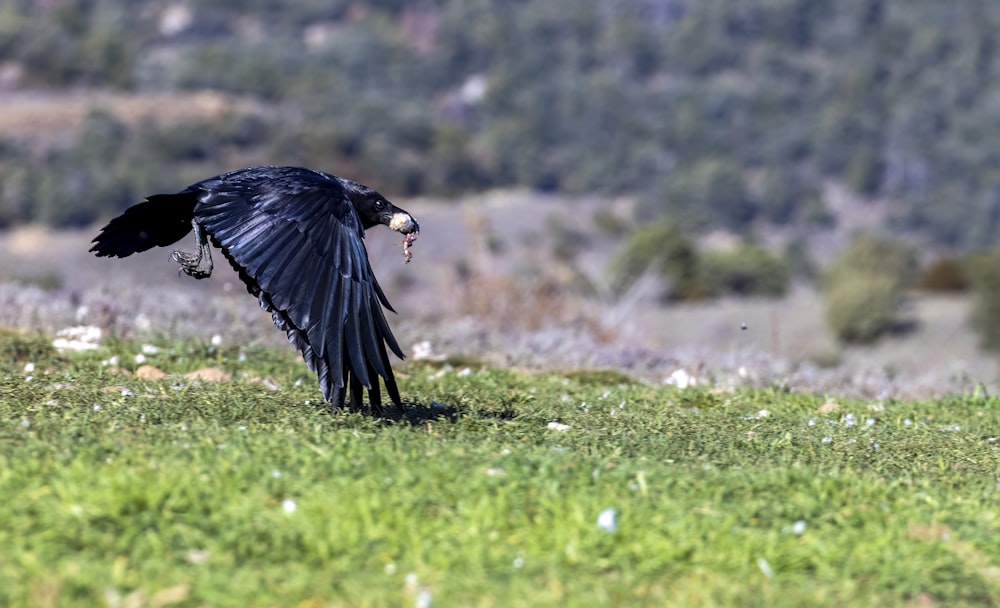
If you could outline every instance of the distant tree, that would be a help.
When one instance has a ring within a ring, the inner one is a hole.
[[[742,173],[735,164],[724,159],[714,158],[677,168],[667,182],[665,199],[667,213],[694,219],[691,223],[723,227],[738,231],[745,230],[756,215],[757,206],[745,185]]]

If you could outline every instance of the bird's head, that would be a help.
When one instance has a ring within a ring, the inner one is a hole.
[[[365,229],[381,224],[403,234],[415,234],[419,232],[419,224],[409,213],[393,204],[376,191],[368,187],[342,178],[345,188],[360,218]]]

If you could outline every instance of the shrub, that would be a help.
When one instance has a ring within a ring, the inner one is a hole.
[[[828,324],[840,341],[855,343],[870,343],[895,326],[901,297],[897,284],[892,278],[883,275],[868,273],[860,273],[856,275],[846,275],[828,288],[825,294],[826,316]]]
[[[921,290],[932,292],[963,292],[969,290],[970,282],[967,271],[959,259],[947,255],[936,259],[929,264],[922,270],[917,286]]]
[[[912,286],[918,275],[918,265],[915,252],[908,246],[881,238],[868,235],[864,235],[856,238],[835,260],[826,274],[826,283],[835,283],[846,275],[865,274],[876,274],[895,281],[899,290]]]
[[[730,251],[711,251],[703,255],[700,264],[702,282],[708,292],[713,295],[733,294],[743,296],[756,296],[779,297],[787,292],[789,281],[789,269],[787,264],[780,258],[758,245],[745,245]]]
[[[706,291],[700,283],[697,252],[693,243],[671,221],[663,220],[637,230],[628,240],[624,251],[613,261],[611,271],[614,278],[616,291],[626,290],[644,273],[650,268],[670,283],[664,298],[677,300],[694,299],[706,296]]]
[[[835,259],[824,280],[826,317],[830,327],[840,341],[855,343],[869,343],[899,325],[898,313],[903,303],[905,290],[913,284],[917,269],[916,257],[912,249],[897,243],[869,236],[863,236],[858,238]]]

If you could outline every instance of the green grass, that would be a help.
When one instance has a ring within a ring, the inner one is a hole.
[[[149,362],[174,375],[212,364],[233,373],[232,382],[142,381],[115,372],[101,361],[115,354],[130,368],[140,345],[121,342],[91,354],[57,356],[42,338],[0,335],[0,605],[225,606],[415,605],[429,594],[434,606],[613,605],[1000,605],[1000,400],[979,395],[931,402],[841,402],[838,413],[818,413],[825,398],[772,391],[718,392],[643,386],[615,373],[532,374],[486,369],[463,374],[415,364],[398,366],[402,389],[415,408],[398,422],[321,411],[314,379],[290,351],[214,349],[199,343],[163,343]],[[617,531],[600,529],[597,516],[608,508],[616,510]],[[457,409],[457,418],[433,418],[434,402]],[[275,392],[256,379],[264,377],[282,388]],[[35,363],[30,382],[23,364]]]

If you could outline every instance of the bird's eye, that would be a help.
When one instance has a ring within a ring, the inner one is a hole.
[[[374,204],[376,210],[381,210],[385,205],[385,201],[378,199],[377,198]]]

